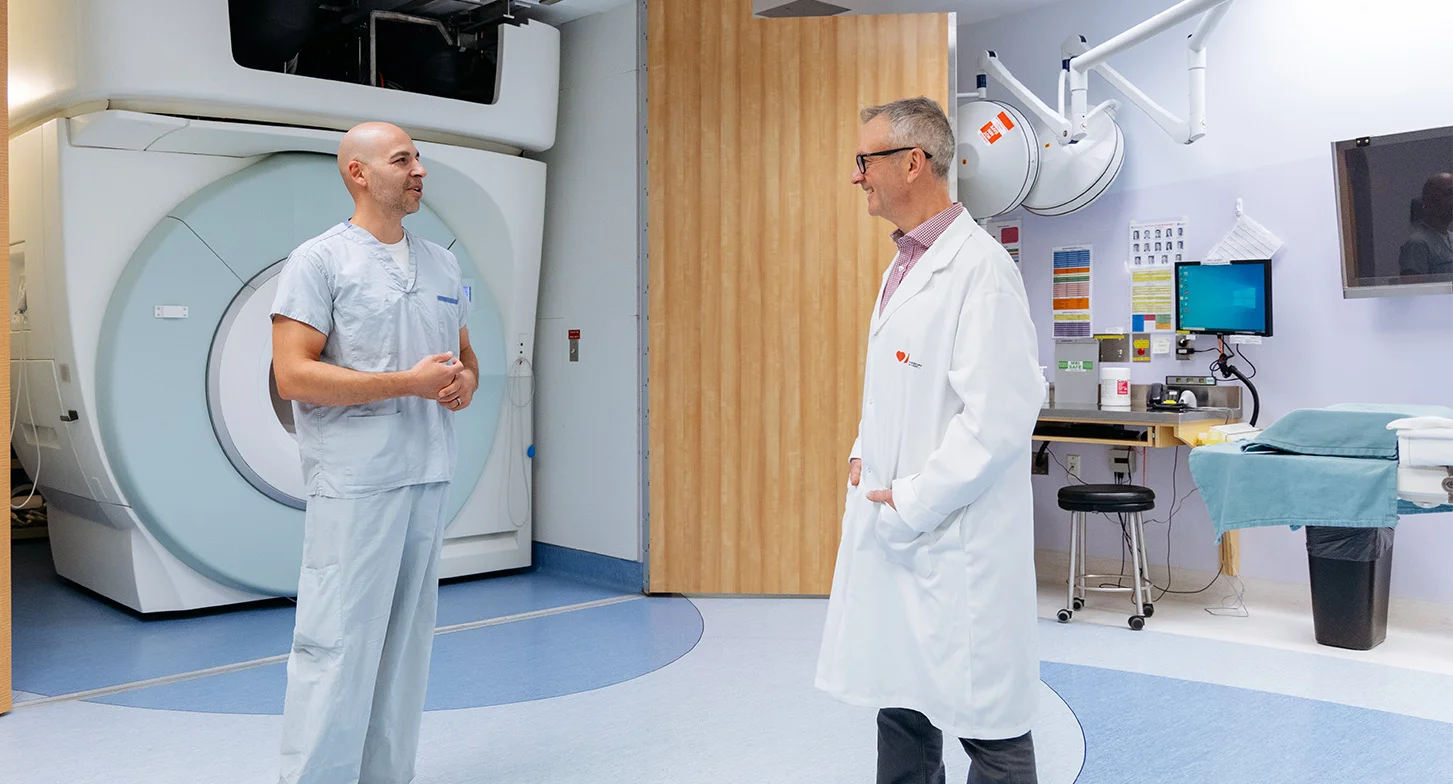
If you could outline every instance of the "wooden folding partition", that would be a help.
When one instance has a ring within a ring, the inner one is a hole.
[[[861,107],[924,94],[950,108],[950,18],[947,14],[859,16],[799,19],[754,19],[749,0],[649,0],[648,9],[648,131],[650,591],[657,592],[752,594],[826,594],[830,588],[846,487],[847,458],[858,418],[867,323],[881,276],[894,251],[888,223],[867,216],[864,195],[850,183]]]

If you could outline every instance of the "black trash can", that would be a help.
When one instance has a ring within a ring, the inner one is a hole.
[[[1315,637],[1318,644],[1356,650],[1368,650],[1382,643],[1386,634],[1394,528],[1389,527],[1351,528],[1307,526],[1306,533]]]

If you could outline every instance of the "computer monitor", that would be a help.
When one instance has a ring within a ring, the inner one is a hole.
[[[1176,324],[1178,330],[1200,333],[1253,335],[1267,337],[1272,336],[1272,303],[1271,264],[1269,260],[1234,261],[1228,264],[1207,264],[1199,262],[1176,262],[1175,269]]]

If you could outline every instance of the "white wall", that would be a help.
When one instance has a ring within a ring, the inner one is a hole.
[[[625,2],[610,10],[563,25],[560,110],[557,143],[542,159],[548,164],[547,205],[536,355],[535,539],[541,542],[640,562],[642,465],[639,458],[639,264],[640,209],[638,79],[641,70],[637,3]],[[574,328],[581,331],[579,362],[568,362],[567,333]]]
[[[1453,125],[1447,31],[1453,28],[1453,3],[1389,0],[1370,5],[1342,0],[1236,0],[1209,47],[1208,136],[1191,146],[1177,146],[1127,101],[1118,116],[1127,139],[1127,161],[1116,185],[1095,206],[1061,219],[1024,216],[1023,269],[1046,360],[1053,358],[1050,324],[1050,253],[1053,246],[1085,242],[1095,246],[1094,327],[1116,328],[1129,321],[1128,221],[1188,216],[1194,254],[1203,253],[1230,227],[1236,198],[1243,198],[1247,211],[1288,243],[1274,263],[1276,336],[1247,351],[1260,370],[1256,382],[1262,396],[1261,425],[1294,409],[1349,402],[1453,405],[1453,368],[1448,361],[1453,325],[1453,298],[1446,296],[1364,300],[1342,299],[1331,149],[1334,140]],[[1016,76],[1053,105],[1061,42],[1072,33],[1084,34],[1093,46],[1172,5],[1171,0],[1073,0],[986,23],[960,27],[960,85],[973,86],[978,52],[991,47]],[[1392,578],[1394,595],[1453,604],[1453,515],[1406,516],[1398,527]],[[1111,59],[1117,70],[1180,116],[1186,109],[1185,37],[1192,23]],[[1159,523],[1146,530],[1153,563],[1165,563],[1169,545],[1173,565],[1214,572],[1218,553],[1203,500],[1191,494],[1176,516],[1173,530]],[[1242,532],[1242,572],[1249,577],[1305,583],[1307,563],[1303,533],[1262,527]],[[1036,477],[1036,538],[1041,549],[1067,550],[1067,514],[1058,510],[1054,494],[1067,478],[1052,462],[1050,477]],[[1151,450],[1147,482],[1159,496],[1155,516],[1163,520],[1170,506],[1174,471],[1177,496],[1192,488],[1184,450]],[[1206,360],[1179,362],[1170,357],[1132,366],[1134,383],[1162,382],[1167,374],[1205,373]],[[1083,454],[1086,481],[1109,480],[1103,448],[1057,444],[1055,454]],[[1090,552],[1110,558],[1120,553],[1118,532],[1096,525]],[[1090,77],[1091,102],[1119,96],[1097,76]],[[990,81],[991,98],[1006,99],[1005,90]]]

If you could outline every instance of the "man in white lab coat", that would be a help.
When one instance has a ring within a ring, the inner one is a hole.
[[[955,150],[949,123],[938,103],[918,97],[864,110],[853,182],[866,192],[869,212],[894,224],[897,251],[871,315],[859,433],[850,455],[846,510],[816,682],[818,687],[850,704],[879,708],[878,783],[943,782],[942,731],[958,737],[971,758],[969,782],[1037,782],[1031,727],[1038,695],[1037,624],[1030,473],[1032,431],[1046,390],[1038,364],[1036,336],[1019,272],[1008,254],[947,194],[948,163]]]

